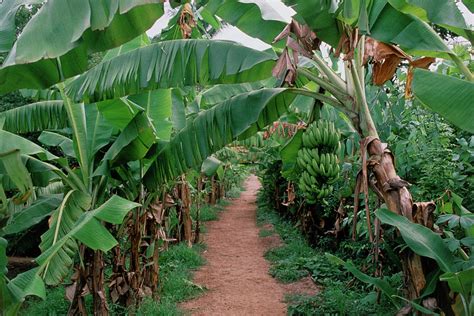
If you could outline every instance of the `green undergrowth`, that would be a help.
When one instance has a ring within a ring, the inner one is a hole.
[[[161,285],[159,289],[160,296],[160,300],[156,301],[152,299],[145,299],[136,310],[131,310],[115,304],[109,304],[110,312],[111,315],[157,315],[170,316],[183,314],[176,305],[180,302],[199,296],[205,289],[193,283],[192,280],[193,271],[197,269],[204,264],[204,260],[201,254],[206,245],[200,244],[195,245],[190,249],[184,244],[178,244],[172,246],[160,255],[160,271]],[[46,300],[31,300],[20,314],[25,315],[66,315],[69,307],[69,303],[65,298],[65,287],[48,288]],[[91,309],[92,301],[90,296],[86,296],[86,302],[89,312]]]
[[[271,263],[270,274],[279,281],[285,283],[295,282],[304,277],[309,276],[321,287],[321,291],[315,296],[299,295],[290,295],[286,297],[289,315],[394,315],[396,312],[391,304],[386,301],[384,297],[379,298],[374,289],[353,279],[351,275],[330,263],[325,255],[326,250],[313,248],[307,243],[303,236],[295,226],[281,217],[259,199],[259,207],[257,213],[257,225],[266,227],[261,229],[260,236],[265,237],[275,233],[279,235],[284,243],[284,245],[268,250],[264,257]],[[268,229],[266,224],[271,224],[274,229]],[[394,280],[395,284],[400,280]],[[335,254],[340,256],[341,252]]]
[[[160,275],[159,300],[155,300],[148,298],[143,300],[138,308],[132,310],[118,305],[109,303],[110,315],[134,315],[141,316],[158,315],[166,316],[183,315],[183,312],[178,308],[178,303],[194,298],[202,294],[206,289],[192,282],[193,272],[205,263],[204,258],[200,255],[207,246],[203,243],[193,245],[192,249],[183,244],[172,245],[165,251],[160,254]],[[65,290],[64,286],[61,286],[47,289],[47,300],[32,299],[27,302],[20,315],[66,315],[69,307],[69,303],[65,298]],[[220,200],[215,206],[206,205],[201,208],[200,218],[202,222],[217,220],[219,212],[223,211],[225,207],[231,203],[227,200]],[[86,296],[86,304],[89,311],[92,311],[92,300],[90,296]],[[205,224],[203,224],[201,232],[205,231]],[[195,209],[191,215],[195,217]]]

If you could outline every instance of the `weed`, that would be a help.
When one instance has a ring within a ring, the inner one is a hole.
[[[42,300],[34,298],[28,299],[26,304],[22,307],[26,310],[20,314],[25,315],[46,315],[50,316],[57,315],[66,315],[68,311],[70,303],[65,298],[65,291],[64,287],[57,287],[55,288],[49,288],[47,292],[47,296],[46,300]],[[87,297],[86,304],[90,306],[90,297]]]
[[[383,296],[381,301],[377,304],[377,295],[371,289],[358,282],[354,282],[350,275],[328,262],[323,250],[312,248],[306,241],[298,229],[289,222],[281,218],[278,214],[263,203],[259,203],[259,208],[257,212],[257,224],[261,226],[267,223],[271,224],[284,242],[283,246],[271,249],[264,256],[271,262],[270,274],[281,282],[294,282],[308,275],[319,284],[324,286],[323,290],[315,296],[287,295],[288,315],[391,315],[395,314],[393,307]],[[262,229],[260,234],[266,235],[268,230]],[[393,283],[399,282],[398,278],[394,278]],[[347,245],[341,249],[347,251]]]
[[[315,296],[299,295],[290,295],[285,298],[288,304],[288,315],[366,315],[394,315],[396,312],[389,303],[382,300],[379,305],[377,302],[377,293],[361,291],[356,288],[348,288],[345,283],[336,282],[325,288],[322,292]]]
[[[226,197],[229,198],[234,199],[239,197],[242,191],[242,188],[236,185],[233,185],[226,193]]]
[[[273,235],[276,233],[272,230],[262,229],[259,233],[259,237],[268,237]]]

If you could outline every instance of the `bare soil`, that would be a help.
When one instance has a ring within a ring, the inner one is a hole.
[[[256,224],[256,194],[260,186],[257,176],[250,176],[245,183],[245,190],[238,199],[233,200],[232,202],[221,215],[219,220],[207,224],[208,232],[203,238],[208,247],[204,255],[208,263],[195,274],[194,282],[209,290],[202,296],[184,303],[180,306],[190,314],[197,315],[285,315],[287,309],[284,299],[285,294],[299,292],[303,294],[313,294],[318,290],[309,278],[290,285],[284,285],[278,282],[268,274],[269,264],[263,257],[266,250],[282,244],[280,239],[275,235],[259,239],[259,229]]]

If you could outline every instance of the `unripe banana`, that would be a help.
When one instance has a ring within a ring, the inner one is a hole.
[[[315,142],[317,144],[313,147],[315,147],[321,144],[321,133],[319,129],[316,129],[314,133],[315,135],[314,134],[315,138]]]
[[[306,169],[311,176],[316,177],[318,174],[314,169],[312,166],[312,164],[307,164],[306,167]]]
[[[312,161],[311,165],[315,171],[319,174],[321,174],[321,171],[319,167],[318,162],[314,159],[312,159]]]
[[[304,148],[305,147],[309,147],[308,138],[308,136],[306,132],[304,132],[302,136],[302,140]]]
[[[320,164],[319,168],[320,167],[321,174],[324,175],[326,174],[325,165],[324,164]]]
[[[311,141],[312,146],[310,147],[316,147],[318,145],[317,140],[317,134],[316,136],[315,131],[313,128],[310,133],[311,137],[310,139]]]

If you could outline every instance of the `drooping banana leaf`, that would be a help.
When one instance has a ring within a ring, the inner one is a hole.
[[[5,153],[16,149],[20,150],[21,154],[30,155],[36,155],[42,159],[49,160],[57,159],[57,157],[41,147],[23,137],[19,136],[3,130],[0,130],[0,139],[2,140],[0,143],[0,153]]]
[[[0,113],[0,118],[5,118],[3,129],[10,132],[18,134],[37,132],[49,129],[61,129],[67,127],[68,123],[67,114],[63,106],[63,101],[43,101],[22,106]]]
[[[336,18],[337,2],[333,0],[284,0],[283,2],[289,6],[291,6],[304,21],[316,34],[318,38],[327,43],[333,47],[337,47],[341,34],[341,28]]]
[[[26,167],[22,161],[20,154],[20,150],[16,149],[5,153],[0,153],[0,163],[3,164],[3,168],[6,172],[9,178],[20,192],[13,198],[14,204],[21,204],[25,202],[29,197],[32,193],[33,189],[33,183],[30,175]]]
[[[389,3],[398,10],[406,14],[410,14],[416,16],[426,22],[430,22],[444,27],[452,31],[458,35],[462,36],[471,41],[474,39],[472,30],[468,27],[464,18],[455,1],[453,0],[432,0],[428,2],[421,0],[389,0]]]
[[[209,177],[210,177],[216,173],[218,169],[222,164],[222,161],[221,161],[215,157],[211,156],[210,156],[203,161],[200,172]]]
[[[154,161],[145,175],[145,184],[152,188],[183,173],[190,168],[199,169],[203,161],[212,154],[237,138],[243,139],[251,136],[269,124],[275,121],[286,112],[288,107],[296,96],[286,89],[280,88],[276,89],[263,89],[238,95],[212,107],[212,108],[202,112],[183,129],[154,157]]]
[[[201,109],[207,109],[211,107],[215,104],[222,102],[227,99],[239,94],[252,91],[263,88],[274,88],[276,80],[273,78],[268,79],[260,81],[246,83],[234,84],[226,84],[216,85],[204,91],[197,96],[196,101]]]
[[[171,89],[157,89],[159,90],[148,91],[144,93],[128,97],[129,100],[142,107],[152,122],[157,136],[161,139],[168,141],[171,135],[172,123],[170,119],[172,114],[172,100]]]
[[[144,112],[139,112],[134,118],[120,134],[104,155],[101,162],[95,171],[93,176],[102,175],[108,175],[111,168],[125,164],[128,162],[143,159],[150,149],[152,145],[156,143],[157,139],[152,125],[147,116]]]
[[[112,49],[108,51],[107,52],[101,61],[105,61],[126,53],[127,53],[135,49],[149,45],[151,42],[146,33],[140,35],[128,42],[118,47]]]
[[[56,101],[61,100],[61,96],[59,91],[55,89],[20,89],[19,91],[24,98],[32,99],[33,100],[38,102],[41,101]]]
[[[71,139],[63,135],[54,132],[44,131],[43,131],[38,138],[38,141],[47,146],[54,147],[60,147],[63,153],[68,156],[71,157],[75,158],[75,155],[73,147],[73,143]]]
[[[375,213],[378,219],[383,223],[391,225],[398,228],[404,240],[407,244],[416,254],[434,259],[438,264],[441,270],[445,272],[455,272],[454,258],[450,251],[439,235],[436,234],[426,227],[411,222],[405,217],[396,214],[384,208],[380,208]]]
[[[22,6],[24,6],[41,3],[43,0],[5,0],[1,3],[0,10],[0,53],[8,52],[11,49],[16,38],[16,30],[15,18],[18,11]]]
[[[275,38],[291,20],[294,11],[278,1],[250,0],[245,1],[231,0],[212,0],[204,7],[208,12],[217,16],[232,25],[238,28],[250,36],[257,38],[267,43],[271,43]]]
[[[448,58],[452,52],[444,42],[428,24],[417,17],[413,15],[403,13],[397,10],[386,0],[381,0],[374,3],[369,14],[369,36],[374,38],[381,42],[398,44],[404,50],[410,54],[421,56],[426,56]]]
[[[161,0],[51,0],[44,3],[41,9],[28,23],[14,45],[0,70],[0,93],[5,93],[22,88],[43,89],[86,70],[88,52],[102,51],[118,46],[131,40],[145,31],[163,14],[163,5]]]
[[[0,230],[0,235],[5,235],[14,234],[25,230],[41,222],[44,218],[52,213],[60,204],[62,200],[62,194],[57,194],[45,197],[41,197],[37,200],[31,205],[25,208],[19,212],[13,214],[9,220],[6,226]]]
[[[474,109],[473,105],[474,95],[474,83],[448,76],[420,69],[414,70],[413,86],[413,95],[423,104],[439,114],[458,127],[474,134]]]
[[[260,80],[271,77],[271,70],[275,63],[275,54],[261,52],[226,41],[206,40],[174,40],[155,44],[140,48],[101,63],[69,83],[67,87],[67,93],[75,100],[86,100],[92,102],[135,94],[148,90],[167,88],[225,83],[237,83]]]
[[[297,154],[299,150],[302,145],[302,139],[303,131],[299,130],[280,150],[280,155],[282,159],[282,175],[287,178],[294,174],[294,170],[296,166],[296,162]]]
[[[64,230],[60,238],[58,238],[54,244],[50,244],[36,260],[40,267],[40,272],[44,274],[44,279],[47,284],[58,284],[69,272],[69,268],[72,263],[72,257],[76,253],[71,251],[70,245],[75,244],[77,239],[90,248],[95,250],[108,251],[118,243],[107,229],[100,223],[103,221],[114,224],[120,224],[123,220],[126,214],[132,209],[141,205],[114,195],[107,201],[99,207],[93,210],[81,214],[76,220],[72,222],[68,230]]]
[[[41,237],[40,248],[43,254],[53,247],[74,229],[77,221],[82,216],[85,211],[89,210],[91,201],[91,197],[79,191],[72,191],[67,192],[64,197],[60,206],[54,211],[50,221],[50,227]],[[48,265],[44,267],[43,277],[47,284],[57,284],[66,276],[73,263],[73,257],[76,253],[78,249],[77,242],[73,239],[68,239],[63,242],[60,248],[56,251],[55,255],[49,258]]]

